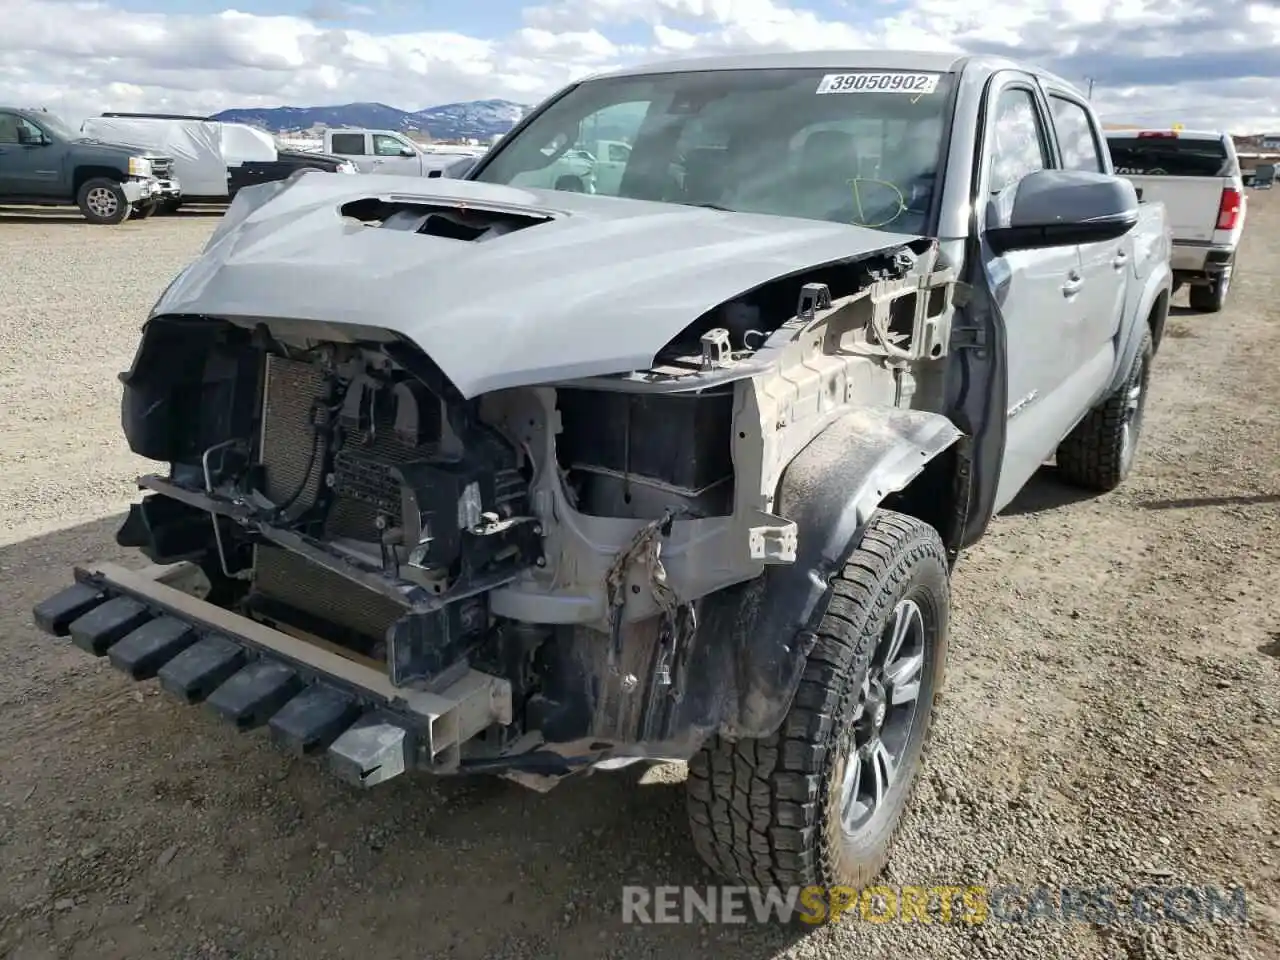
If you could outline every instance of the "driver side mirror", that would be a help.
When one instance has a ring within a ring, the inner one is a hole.
[[[45,146],[48,142],[43,133],[38,132],[34,133],[28,128],[20,126],[17,131],[19,144],[29,146]]]
[[[1114,240],[1126,235],[1139,221],[1139,201],[1133,184],[1125,178],[1085,171],[1041,170],[1025,176],[1016,186],[1006,225],[991,225],[986,230],[987,243],[997,256],[1015,250],[1041,249]],[[1002,199],[997,197],[987,211],[992,215]]]
[[[407,147],[403,147],[400,152],[399,156],[406,158],[411,158],[417,155],[411,148]]]

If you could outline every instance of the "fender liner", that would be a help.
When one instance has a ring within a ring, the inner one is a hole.
[[[1122,332],[1117,352],[1117,366],[1104,396],[1108,396],[1120,387],[1128,376],[1140,344],[1142,331],[1147,328],[1149,318],[1161,293],[1166,295],[1164,314],[1158,318],[1152,331],[1153,341],[1153,353],[1158,349],[1166,318],[1172,293],[1172,272],[1167,262],[1157,265],[1145,281],[1143,291],[1133,318]]]
[[[702,631],[732,645],[732,667],[720,647],[718,659],[733,671],[733,693],[722,697],[719,733],[732,738],[762,738],[777,731],[795,695],[830,592],[832,575],[841,569],[860,542],[871,515],[887,496],[905,488],[929,463],[963,436],[947,417],[923,411],[894,408],[856,410],[832,424],[805,447],[787,467],[780,481],[775,510],[798,526],[797,560],[792,564],[769,566],[760,578],[710,596],[702,607]]]

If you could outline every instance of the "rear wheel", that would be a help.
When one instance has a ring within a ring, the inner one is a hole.
[[[1192,309],[1204,313],[1214,313],[1219,312],[1224,308],[1230,285],[1230,271],[1228,270],[1214,278],[1209,284],[1200,286],[1192,286],[1189,290],[1189,302]]]
[[[879,874],[919,770],[945,665],[949,606],[948,564],[945,549],[935,529],[913,517],[880,509],[873,516],[861,543],[832,585],[825,611],[797,693],[780,729],[767,739],[732,742],[715,737],[691,760],[687,787],[688,811],[695,844],[702,858],[723,877],[752,885],[861,887]]]
[[[83,216],[91,223],[111,225],[121,223],[131,215],[131,206],[120,183],[104,178],[96,178],[86,181],[81,187],[77,196],[77,204]]]
[[[1093,409],[1059,445],[1056,456],[1058,470],[1063,479],[1080,487],[1105,492],[1115,489],[1127,476],[1132,468],[1141,434],[1154,344],[1150,331],[1146,328],[1126,381],[1099,406]]]

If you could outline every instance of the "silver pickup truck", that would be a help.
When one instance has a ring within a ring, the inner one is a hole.
[[[1114,176],[1098,122],[1078,90],[1041,70],[1001,60],[875,51],[770,55],[643,66],[575,83],[540,106],[460,180],[312,175],[241,191],[199,257],[160,296],[123,383],[122,431],[136,454],[160,463],[117,535],[152,563],[142,570],[86,561],[71,586],[34,609],[39,627],[245,729],[265,727],[287,750],[324,757],[349,782],[366,788],[407,772],[494,773],[542,790],[572,774],[644,760],[689,760],[688,812],[698,851],[722,874],[757,885],[861,884],[879,872],[919,767],[946,660],[952,566],[1047,460],[1082,489],[1110,491],[1131,471],[1171,288],[1169,231],[1160,204],[1140,204],[1129,181]],[[612,196],[512,187],[587,136],[634,145]]]

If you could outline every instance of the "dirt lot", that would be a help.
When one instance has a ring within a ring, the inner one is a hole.
[[[400,781],[358,796],[309,762],[289,762],[259,735],[244,736],[35,632],[30,606],[63,584],[74,561],[118,554],[111,537],[141,463],[130,457],[118,432],[118,371],[128,366],[145,310],[214,224],[198,217],[101,228],[47,216],[0,215],[0,694],[0,955],[17,958],[359,957],[668,957],[711,953],[720,958],[903,956],[1044,958],[1280,957],[1280,376],[1280,195],[1256,194],[1230,309],[1216,318],[1177,310],[1155,368],[1144,446],[1133,479],[1113,496],[1080,500],[1044,473],[959,567],[949,689],[927,768],[889,870],[889,882],[1245,886],[1250,923],[1237,923],[876,925],[851,921],[809,936],[754,926],[624,927],[618,906],[622,884],[709,883],[687,842],[678,769],[644,784],[628,773],[594,776],[541,797],[500,781]]]

